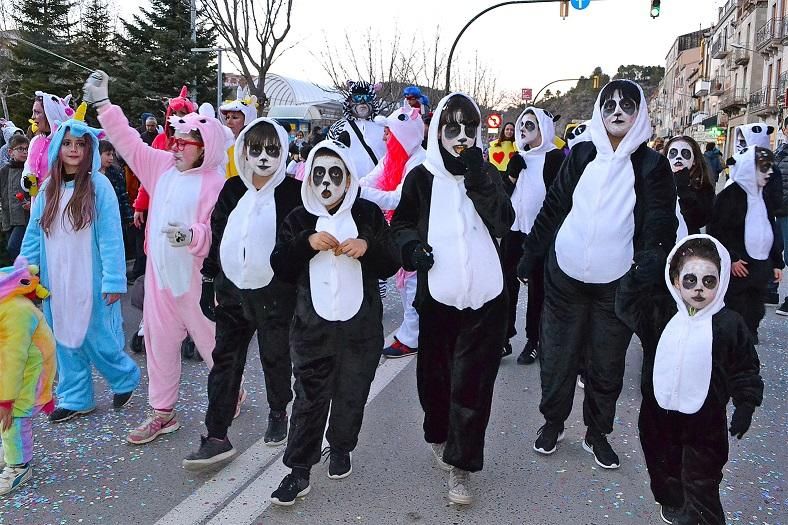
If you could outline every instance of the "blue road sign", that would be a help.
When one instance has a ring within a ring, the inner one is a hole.
[[[588,7],[589,3],[590,5],[591,0],[571,0],[571,4],[573,8],[579,10],[583,10]]]

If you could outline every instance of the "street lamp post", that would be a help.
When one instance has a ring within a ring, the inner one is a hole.
[[[222,61],[222,52],[231,50],[229,48],[217,47],[210,48],[192,48],[191,51],[196,53],[199,52],[217,52],[217,101],[216,110],[218,113],[219,108],[222,104],[223,92]]]
[[[468,21],[456,37],[450,49],[447,61],[447,67],[445,87],[447,95],[450,91],[451,71],[451,64],[453,55],[456,47],[460,39],[469,26],[484,14],[497,8],[509,5],[520,4],[551,3],[558,2],[562,0],[512,0],[493,5],[481,11]]]

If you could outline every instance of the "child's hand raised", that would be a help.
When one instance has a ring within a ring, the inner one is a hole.
[[[317,232],[309,236],[308,240],[310,245],[314,250],[321,251],[336,250],[340,244],[338,240],[332,235],[326,232]]]
[[[731,273],[736,277],[743,278],[748,276],[749,272],[747,268],[747,262],[743,260],[735,261],[731,266]]]
[[[346,255],[355,259],[362,257],[366,252],[368,248],[367,240],[359,239],[349,239],[345,241],[335,249],[335,255]]]

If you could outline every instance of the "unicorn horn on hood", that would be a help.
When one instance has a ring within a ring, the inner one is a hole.
[[[179,95],[180,98],[188,98],[188,87],[185,85],[183,85]]]
[[[73,119],[79,121],[84,122],[87,109],[88,105],[86,104],[88,103],[83,101],[79,106],[76,111],[73,117]]]

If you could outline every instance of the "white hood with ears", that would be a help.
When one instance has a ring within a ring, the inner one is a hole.
[[[755,146],[751,146],[734,156],[736,171],[734,183],[740,186],[747,196],[747,209],[745,217],[744,237],[746,253],[754,259],[765,260],[769,258],[770,253],[774,239],[773,230],[768,218],[768,214],[763,197],[763,188],[758,186],[755,159]]]
[[[553,141],[555,134],[555,127],[552,115],[540,108],[531,107],[523,111],[517,119],[515,125],[515,141],[518,149],[518,153],[524,160],[526,168],[521,171],[511,198],[516,218],[510,230],[528,234],[543,204],[547,190],[544,183],[544,172],[545,155],[550,151],[557,149]],[[538,147],[530,148],[522,140],[521,133],[525,116],[532,112],[537,119],[542,139]]]
[[[220,246],[220,259],[223,272],[232,283],[240,289],[257,289],[267,286],[275,275],[270,263],[270,257],[276,242],[276,228],[277,222],[275,196],[275,188],[285,179],[286,159],[286,149],[288,142],[287,132],[275,121],[261,117],[242,130],[235,143],[235,160],[239,176],[247,188],[247,192],[240,199],[228,218]],[[244,140],[248,129],[261,122],[266,122],[274,126],[279,140],[281,161],[278,170],[262,188],[257,190],[253,183],[253,171],[246,161]]]
[[[677,305],[677,312],[666,326],[661,335],[657,346],[653,374],[654,395],[660,407],[666,410],[678,411],[687,414],[694,414],[702,407],[707,396],[711,378],[713,334],[712,317],[722,309],[730,278],[731,263],[729,253],[722,244],[713,237],[703,234],[695,234],[680,240],[668,256],[664,273],[666,285]],[[716,295],[713,301],[704,308],[691,315],[679,292],[671,281],[669,269],[671,261],[683,244],[692,239],[708,239],[714,242],[721,260],[720,276]]]
[[[479,309],[486,303],[500,295],[503,290],[503,274],[495,242],[467,194],[463,176],[454,177],[444,166],[440,151],[439,128],[441,116],[450,97],[457,95],[468,98],[479,111],[476,103],[465,94],[453,93],[441,99],[437,106],[430,124],[427,155],[424,165],[433,175],[427,236],[427,244],[433,249],[434,263],[427,276],[429,293],[437,302],[460,309]],[[481,127],[478,128],[475,147],[481,146]]]
[[[589,133],[598,154],[585,168],[574,191],[572,207],[558,232],[555,242],[556,259],[560,268],[571,277],[585,283],[610,283],[622,277],[630,268],[634,253],[633,240],[634,236],[635,176],[630,157],[652,134],[646,99],[640,86],[633,82],[640,95],[637,117],[634,124],[614,151],[605,127],[600,106],[602,93],[606,90],[601,90],[595,103]]]
[[[331,233],[340,244],[349,239],[355,239],[358,235],[358,229],[351,212],[359,191],[359,178],[352,160],[350,150],[341,143],[331,140],[322,140],[310,152],[305,163],[305,174],[301,190],[304,209],[317,217],[315,231]],[[319,251],[309,262],[310,289],[313,306],[317,314],[322,318],[329,321],[347,321],[357,314],[363,301],[363,275],[360,261],[345,255],[334,255],[333,251]],[[348,171],[350,179],[350,184],[337,210],[332,214],[328,211],[312,190],[312,167],[316,156],[323,150],[329,150],[339,155]]]

